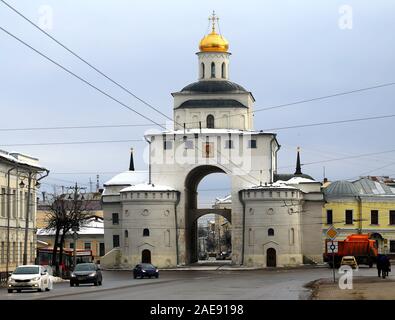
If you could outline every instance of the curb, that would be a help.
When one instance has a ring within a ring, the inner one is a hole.
[[[329,267],[325,264],[318,264],[316,265],[308,265],[292,266],[276,267],[272,268],[266,267],[244,267],[236,266],[234,267],[226,265],[212,266],[183,266],[167,268],[159,268],[160,271],[243,271],[266,270],[279,270],[277,271],[286,270],[293,270],[308,269],[325,268]],[[127,271],[132,272],[134,269],[126,268],[102,268],[102,270],[107,271]]]

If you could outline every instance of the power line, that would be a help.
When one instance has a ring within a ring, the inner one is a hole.
[[[43,53],[39,51],[13,34],[7,30],[0,26],[0,30],[1,30],[16,40],[32,50],[44,58],[68,73],[69,74],[76,78],[97,91],[108,98],[116,102],[125,108],[133,112],[163,129],[167,130],[165,127],[146,116],[127,105],[116,98],[115,98],[106,92],[102,90],[83,78],[57,62]]]
[[[352,90],[341,92],[323,96],[307,99],[297,101],[289,103],[271,106],[258,109],[255,110],[254,113],[264,111],[281,108],[310,102],[326,99],[345,95],[376,89],[395,85],[395,82],[389,82],[391,83],[386,83],[368,87]]]
[[[144,140],[140,139],[129,139],[127,140],[105,140],[85,141],[65,142],[50,142],[30,143],[9,144],[0,144],[0,146],[8,146],[6,147],[13,146],[40,146],[61,145],[65,145],[86,144],[94,144],[111,143],[115,143],[136,142],[145,142]]]
[[[395,82],[388,82],[390,83],[385,83],[373,86],[366,87],[358,89],[346,91],[318,97],[300,100],[288,103],[270,106],[268,107],[258,108],[250,112],[253,114],[260,112],[287,107],[321,100],[337,97],[355,93],[367,91],[385,87],[394,86]],[[227,116],[228,118],[236,116],[244,115],[246,113],[241,111],[240,113],[235,113]],[[185,124],[194,124],[197,122],[189,122]],[[358,121],[357,119],[353,121]]]
[[[0,0],[2,2],[8,7],[30,24],[43,33],[48,37],[66,50],[74,56],[84,63],[111,82],[147,106],[158,113],[170,120],[173,120],[171,118],[147,102],[136,95],[118,82],[114,80],[102,71],[83,58],[75,52],[59,41],[37,25],[20,12],[5,1],[4,0]]]
[[[0,131],[28,131],[47,130],[64,130],[73,129],[71,130],[79,129],[83,129],[112,128],[133,127],[148,127],[153,125],[151,124],[115,124],[113,125],[97,125],[75,126],[64,126],[42,127],[38,127],[16,128],[0,128]],[[166,124],[160,124],[164,126]]]
[[[129,110],[132,111],[146,119],[165,130],[167,129],[158,123],[152,120],[120,101],[107,93],[76,74],[60,64],[39,51],[22,40],[8,31],[2,27],[0,27],[0,31],[1,30],[18,41],[49,61],[76,78],[81,81],[88,85],[112,100],[118,103]],[[241,168],[239,169],[245,172],[249,176],[258,182],[259,180]],[[217,165],[221,167],[226,171],[228,169],[217,161]],[[243,176],[238,176],[248,183],[255,184],[250,181],[246,180]],[[228,158],[229,162],[236,166],[237,166],[232,160]],[[222,153],[217,150],[217,153],[221,155]]]
[[[391,150],[383,151],[382,152],[368,153],[358,155],[350,156],[339,158],[330,159],[318,161],[310,162],[306,163],[302,163],[302,166],[310,165],[315,164],[329,162],[343,160],[357,158],[369,156],[374,155],[389,153],[395,152],[395,149]]]
[[[347,123],[364,121],[375,120],[395,117],[395,113],[390,115],[376,116],[372,117],[358,118],[342,120],[333,121],[325,122],[314,123],[297,125],[284,127],[280,127],[265,129],[263,129],[268,131],[273,130],[280,130],[291,129],[309,127],[337,124]]]
[[[143,127],[152,126],[152,124],[118,124],[108,125],[98,125],[76,126],[64,126],[42,127],[14,128],[0,128],[0,131],[23,131],[46,130],[57,130],[80,129],[85,129],[108,128],[112,128],[135,127]],[[294,125],[292,126],[278,127],[263,129],[263,131],[267,131],[282,130],[299,128],[319,126],[326,125],[340,124],[345,123],[366,121],[383,119],[395,117],[395,114],[389,114],[391,115],[386,115],[369,117],[339,120],[306,124]],[[188,128],[186,131],[188,132]]]
[[[392,163],[376,168],[366,172],[360,174],[356,176],[354,176],[350,178],[344,179],[345,180],[352,180],[360,178],[362,176],[364,176],[376,171],[379,170],[392,166],[394,166],[395,164],[395,162],[392,162]]]
[[[116,81],[82,57],[41,28],[31,20],[24,15],[19,11],[4,0],[0,0],[4,4],[13,11],[34,27],[70,53],[84,63],[111,82],[138,100],[166,118],[173,121],[173,119],[160,111],[160,110],[136,95],[128,89]],[[253,113],[296,105],[330,98],[351,94],[371,90],[395,85],[395,82],[391,82],[373,86],[341,92],[323,96],[307,99],[300,100],[294,102],[256,109]],[[291,128],[330,124],[347,122],[369,120],[362,118],[360,119],[344,120],[344,121],[305,125],[280,128],[275,128],[278,130]],[[369,119],[377,119],[395,116],[395,114],[391,116],[375,117]],[[233,113],[232,117],[238,115]]]
[[[71,71],[37,50],[19,38],[9,32],[5,28],[0,27],[1,30],[31,49],[40,55],[86,84],[90,86],[104,95],[153,123],[165,129],[163,126],[148,118],[142,114],[123,103]],[[394,85],[395,83],[388,83],[354,90],[329,95],[313,98],[275,106],[268,107],[255,110],[253,113],[268,110],[275,109],[298,104],[345,95],[348,94],[390,86]],[[140,101],[148,105],[156,111],[160,113],[168,119],[172,120],[155,108],[148,104],[143,100],[136,96],[131,92],[113,80],[82,58],[40,28],[19,12],[4,1],[0,0],[5,4],[34,26],[44,33],[68,51],[112,82],[126,91]],[[352,119],[348,120],[343,120],[337,123],[356,121],[361,121],[366,119]],[[333,122],[329,123],[325,123],[304,125],[301,126],[310,126],[335,123]],[[371,117],[371,119],[377,119],[380,117]],[[249,174],[254,180],[258,180]],[[47,144],[45,145],[50,145],[55,143]]]

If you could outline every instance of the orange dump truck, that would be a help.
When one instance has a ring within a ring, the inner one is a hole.
[[[328,263],[330,267],[333,267],[333,254],[334,258],[335,267],[339,267],[341,260],[343,256],[354,256],[356,259],[358,264],[365,264],[370,266],[368,267],[372,267],[376,260],[378,253],[376,241],[371,239],[369,234],[353,234],[348,236],[343,240],[333,240],[338,243],[337,252],[332,253],[328,245],[328,242],[331,243],[331,240],[326,240],[325,250],[324,257],[324,261]]]

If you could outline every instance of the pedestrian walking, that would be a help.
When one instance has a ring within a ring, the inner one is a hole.
[[[382,257],[382,278],[384,279],[389,275],[390,267],[390,261],[388,256],[384,255]]]
[[[379,279],[381,277],[382,269],[382,260],[381,262],[382,257],[381,254],[378,254],[376,262],[377,272],[378,270],[378,275]]]

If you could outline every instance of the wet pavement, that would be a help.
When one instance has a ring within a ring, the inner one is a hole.
[[[329,279],[333,276],[331,269],[324,267],[306,267],[293,269],[279,268],[255,270],[198,270],[181,270],[175,271],[161,270],[159,279],[133,279],[132,271],[103,271],[103,286],[83,285],[76,287],[70,287],[68,282],[54,284],[54,289],[50,292],[26,292],[9,294],[5,288],[0,290],[0,300],[40,299],[87,300],[113,299],[117,300],[132,299],[155,300],[159,299],[180,300],[205,300],[260,299],[265,299],[269,300],[286,299],[294,300],[310,298],[311,289],[304,287],[314,280],[325,278]],[[375,276],[376,268],[361,268],[355,273],[355,277]]]

